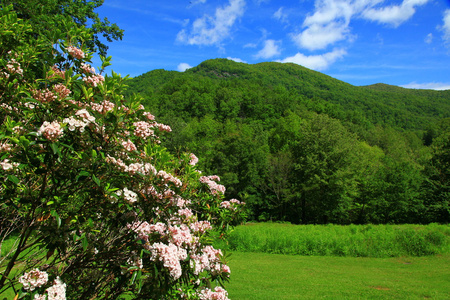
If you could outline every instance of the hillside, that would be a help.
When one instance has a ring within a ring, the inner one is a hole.
[[[189,92],[188,97],[200,97],[204,96],[209,99],[201,99],[202,103],[211,108],[219,109],[217,90],[224,87],[232,89],[234,94],[249,94],[248,89],[255,89],[249,93],[266,98],[266,104],[277,106],[281,109],[290,109],[294,106],[302,106],[309,110],[321,113],[325,113],[335,118],[358,125],[369,126],[377,124],[412,130],[424,130],[440,119],[450,117],[450,91],[414,90],[380,84],[361,87],[351,85],[320,73],[295,64],[286,64],[270,62],[251,65],[224,59],[216,59],[206,61],[197,66],[182,73],[172,71],[154,70],[132,79],[129,83],[129,92],[139,93],[145,97],[152,97],[150,108],[158,109],[167,105],[165,101],[168,95],[172,95],[178,92]],[[239,115],[244,117],[249,115],[242,110]],[[241,110],[245,105],[245,99],[241,99]],[[283,101],[284,97],[289,97],[289,104]],[[251,99],[254,104],[262,99]],[[190,107],[179,107],[184,111]],[[194,117],[197,112],[191,112]]]
[[[206,61],[182,73],[173,71],[155,70],[129,80],[128,94],[137,93],[143,97],[142,104],[162,122],[170,125],[175,133],[167,138],[165,145],[173,152],[184,150],[192,152],[200,158],[199,168],[211,174],[218,174],[227,187],[226,196],[243,200],[248,203],[251,220],[282,220],[297,223],[368,223],[449,222],[448,197],[449,176],[445,161],[449,146],[450,91],[415,90],[380,84],[358,87],[294,64],[266,63],[251,65],[224,59],[215,59]]]

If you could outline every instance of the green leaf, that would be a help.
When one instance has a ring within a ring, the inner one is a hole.
[[[131,280],[131,284],[134,284],[136,277],[138,272],[133,272],[133,274]]]
[[[57,154],[59,153],[59,149],[57,144],[53,143],[51,143],[50,146],[53,151],[53,154]]]
[[[87,171],[83,170],[77,175],[76,180],[77,181],[81,181],[87,178],[88,176],[89,178],[90,173]]]
[[[8,179],[17,185],[18,185],[20,181],[19,180],[15,175],[8,175]]]
[[[82,240],[82,246],[84,251],[86,251],[86,250],[88,246],[88,241],[85,235],[83,235]]]
[[[51,215],[55,217],[57,222],[57,228],[60,228],[61,223],[61,219],[58,213],[54,210],[52,210],[51,213]]]
[[[100,181],[93,173],[92,175],[92,179],[99,187],[100,185]]]

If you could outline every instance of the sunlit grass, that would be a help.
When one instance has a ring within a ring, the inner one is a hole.
[[[246,253],[234,252],[230,258],[229,264],[231,268],[231,280],[226,286],[230,299],[260,300],[269,299],[432,299],[450,299],[450,255],[400,258],[363,258],[345,257],[303,256],[257,253]]]
[[[250,252],[258,252],[278,254],[312,255],[321,256],[379,257],[420,256],[442,254],[450,254],[450,226],[434,224],[426,225],[351,225],[347,226],[335,225],[297,225],[273,223],[253,223],[237,227],[228,238],[228,247],[231,251]]]

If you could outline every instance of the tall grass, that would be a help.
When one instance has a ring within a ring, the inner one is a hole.
[[[230,235],[228,239],[228,245],[222,244],[218,246],[232,251],[303,255],[326,256],[376,257],[421,256],[450,253],[450,226],[434,224],[426,225],[350,225],[346,226],[336,225],[297,225],[273,223],[251,223],[246,225],[238,226]]]

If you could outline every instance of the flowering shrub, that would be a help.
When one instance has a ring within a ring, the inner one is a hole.
[[[125,99],[122,95],[125,79],[114,73],[110,76],[101,75],[110,60],[105,57],[99,74],[88,64],[91,56],[81,42],[89,37],[89,32],[70,28],[64,34],[55,32],[52,44],[31,34],[29,26],[15,15],[11,8],[0,10],[1,25],[1,39],[10,39],[8,43],[0,43],[0,95],[2,104],[0,108],[0,200],[1,241],[13,232],[18,235],[16,246],[6,259],[0,259],[0,268],[4,271],[0,278],[0,293],[9,287],[17,292],[17,298],[36,299],[115,299],[126,294],[128,298],[151,299],[173,298],[194,299],[227,299],[226,291],[220,285],[231,276],[221,251],[208,244],[210,230],[217,230],[222,233],[242,217],[242,204],[236,200],[224,206],[224,186],[218,184],[219,176],[204,176],[195,168],[198,158],[190,153],[171,155],[161,144],[160,135],[171,131],[169,126],[157,123],[154,116],[139,103],[139,99]],[[214,291],[209,288],[214,281],[218,285]],[[16,29],[13,35],[9,28]]]

